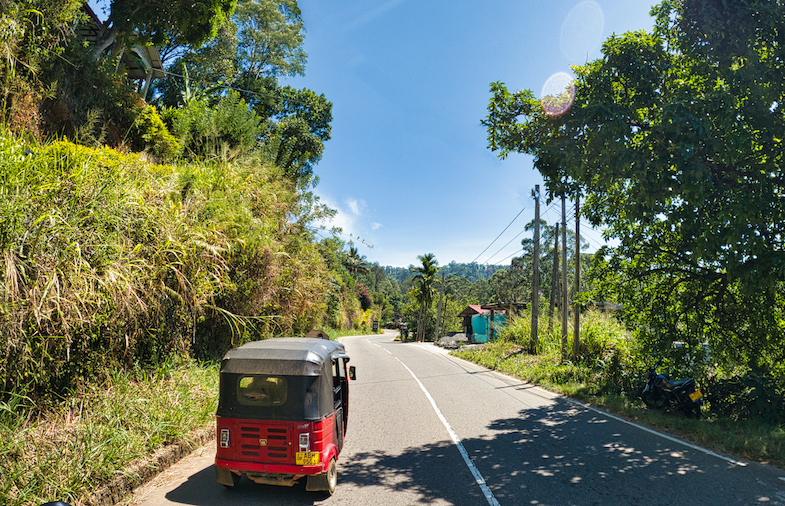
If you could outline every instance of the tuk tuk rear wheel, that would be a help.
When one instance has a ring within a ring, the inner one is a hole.
[[[330,462],[327,472],[327,488],[326,492],[330,495],[333,495],[336,489],[337,483],[337,467],[336,460],[334,457]]]

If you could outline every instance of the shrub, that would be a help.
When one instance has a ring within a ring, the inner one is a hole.
[[[140,109],[132,130],[132,146],[135,150],[142,151],[146,151],[165,162],[171,161],[178,155],[180,148],[178,141],[169,131],[155,108],[151,106],[145,106]]]
[[[752,419],[774,424],[782,424],[785,420],[785,387],[781,379],[776,378],[767,370],[763,369],[755,370],[749,369],[743,374],[726,379],[707,378],[704,382],[704,388],[712,413],[735,420],[745,420]]]
[[[172,130],[179,139],[187,153],[196,157],[219,156],[223,158],[231,157],[237,154],[247,153],[255,149],[263,131],[262,119],[250,108],[237,92],[231,91],[213,107],[205,100],[193,100],[181,109],[167,109],[166,116],[172,125]]]
[[[373,302],[366,287],[362,285],[357,285],[357,289],[358,293],[357,295],[360,302],[361,308],[365,311],[371,308]]]

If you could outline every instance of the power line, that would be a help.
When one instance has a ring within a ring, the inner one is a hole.
[[[492,265],[498,265],[512,257],[524,251],[523,247],[519,250],[518,250],[499,261]]]
[[[493,257],[497,255],[513,241],[526,231],[525,227],[521,232],[520,232],[501,248],[495,253],[488,258],[484,263],[487,265]],[[518,253],[525,250],[521,249],[509,255],[503,259],[496,262],[492,265],[498,265],[508,259],[512,257]],[[559,202],[555,201],[550,205],[550,207],[546,209],[545,213],[547,213],[559,204]],[[512,221],[505,230],[506,231],[512,223]],[[482,255],[482,252],[478,257]],[[504,232],[502,230],[502,235]],[[492,241],[491,245],[494,243]],[[517,215],[516,218],[517,220]],[[547,224],[547,219],[546,222]]]
[[[476,260],[490,248],[512,224],[522,213],[525,209],[525,206],[518,214],[492,242],[470,263],[472,263],[476,262]]]
[[[490,260],[495,256],[498,254],[505,248],[513,241],[526,231],[525,227],[524,229],[515,236],[507,243],[495,253],[485,261],[486,266]]]

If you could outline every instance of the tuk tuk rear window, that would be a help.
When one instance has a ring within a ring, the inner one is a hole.
[[[280,406],[286,403],[287,395],[287,383],[285,378],[281,376],[255,375],[241,375],[237,381],[237,397],[239,404],[247,406]]]

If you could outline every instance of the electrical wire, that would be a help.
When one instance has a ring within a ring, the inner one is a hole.
[[[495,253],[484,262],[487,265],[493,257],[497,255],[513,241],[521,235],[527,230],[525,228],[515,236],[507,243]]]
[[[470,263],[473,263],[489,249],[501,236],[517,219],[523,212],[526,208],[524,206],[521,210],[497,237]]]

